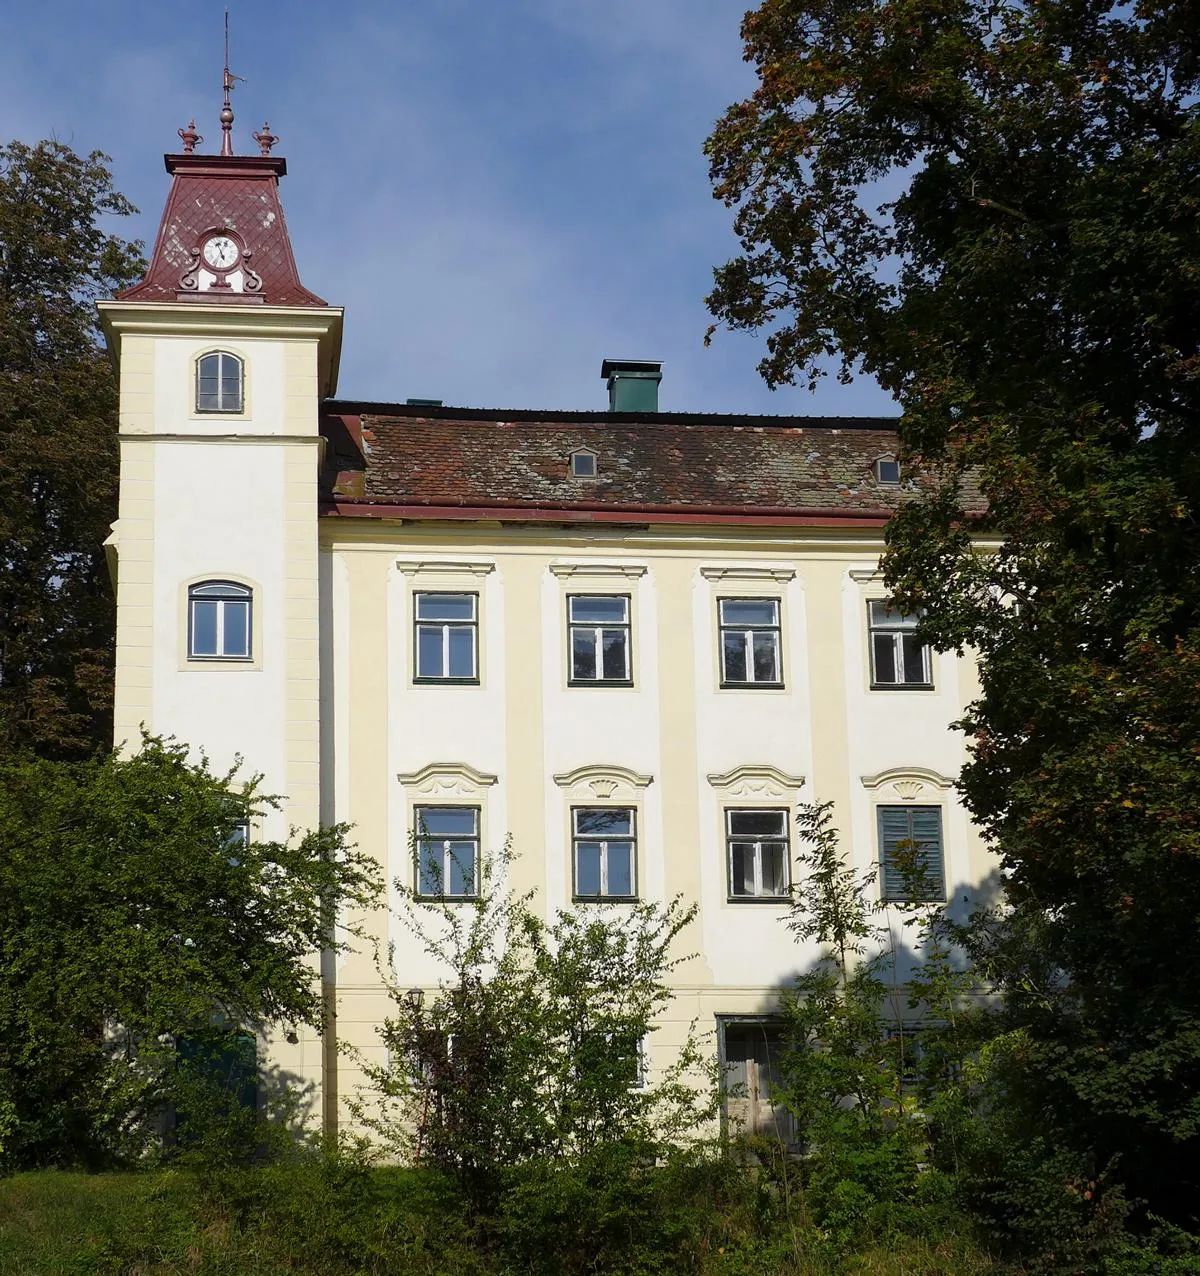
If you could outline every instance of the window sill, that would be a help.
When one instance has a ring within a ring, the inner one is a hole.
[[[945,894],[917,899],[905,897],[881,897],[879,902],[884,905],[916,906],[927,905],[945,905],[949,902]]]
[[[627,689],[632,688],[636,685],[632,679],[569,679],[567,684],[569,688],[622,688]]]
[[[253,656],[201,655],[189,654],[186,658],[188,665],[211,666],[215,665],[248,668],[256,663]]]
[[[870,691],[932,691],[936,689],[934,683],[881,683],[871,682]]]
[[[728,895],[726,902],[730,904],[743,905],[789,905],[792,901],[792,897],[788,895],[764,896],[736,895]]]
[[[465,678],[439,677],[413,677],[412,686],[480,686],[480,681],[479,677]]]
[[[639,902],[639,896],[635,895],[627,896],[603,895],[585,895],[573,894],[572,903],[588,903],[635,904]]]
[[[437,903],[478,903],[480,898],[479,894],[463,895],[446,895],[424,894],[415,891],[413,897],[420,902]]]
[[[722,681],[718,686],[723,690],[756,690],[775,691],[786,690],[784,682],[734,682]]]

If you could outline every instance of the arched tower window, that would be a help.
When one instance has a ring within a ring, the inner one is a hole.
[[[196,406],[198,412],[242,412],[244,399],[244,381],[242,360],[232,353],[220,351],[201,356],[197,361]]]
[[[252,590],[234,582],[212,580],[192,585],[188,592],[188,655],[190,659],[215,659],[248,660],[252,658]]]

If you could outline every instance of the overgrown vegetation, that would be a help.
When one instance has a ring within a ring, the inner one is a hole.
[[[104,229],[104,222],[136,211],[113,186],[107,157],[97,152],[82,158],[61,142],[43,141],[32,147],[16,141],[0,147],[0,753],[25,748],[46,757],[77,758],[110,743],[115,604],[103,546],[117,513],[118,446],[116,381],[99,337],[94,301],[138,279],[144,267],[140,246]]]
[[[0,760],[0,1169],[46,1164],[108,1166],[135,1161],[159,1140],[163,1114],[175,1106],[187,1112],[190,1144],[210,1136],[231,1155],[252,1152],[261,1123],[237,1101],[236,1030],[320,1022],[321,1004],[310,958],[323,948],[345,941],[333,933],[330,905],[368,903],[377,888],[374,862],[346,845],[342,828],[323,829],[282,841],[241,835],[276,805],[252,777],[215,773],[175,742],[146,737],[138,754],[71,763],[28,758]],[[215,1088],[206,1082],[223,1068]]]
[[[1100,1229],[1128,1208],[1127,1226],[1149,1238],[1173,1227],[1200,1234],[1200,992],[1193,974],[1200,958],[1200,516],[1200,24],[1193,4],[983,0],[763,0],[742,26],[758,88],[724,115],[708,143],[716,194],[735,208],[742,253],[718,271],[710,303],[720,323],[765,333],[764,376],[774,384],[867,370],[901,402],[905,470],[923,477],[889,527],[885,573],[899,607],[923,614],[922,633],[940,649],[974,649],[983,690],[963,722],[973,753],[959,784],[964,804],[1002,857],[1005,908],[977,926],[968,944],[980,975],[997,993],[1001,1034],[972,1066],[958,1149],[974,1152],[970,1198],[1000,1233],[1023,1237],[1051,1264],[1064,1186]]]

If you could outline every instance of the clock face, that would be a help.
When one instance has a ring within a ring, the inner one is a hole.
[[[206,263],[215,269],[222,270],[227,270],[235,264],[239,256],[239,250],[237,245],[229,236],[217,235],[208,239],[203,246],[203,256]]]

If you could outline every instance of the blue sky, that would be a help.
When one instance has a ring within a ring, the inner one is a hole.
[[[893,403],[871,381],[769,392],[755,371],[762,338],[721,333],[704,349],[710,270],[735,252],[730,211],[712,199],[701,146],[721,110],[754,88],[737,34],[745,0],[286,0],[230,0],[231,68],[247,80],[234,93],[236,149],[252,153],[251,131],[268,118],[290,167],[281,192],[304,283],[348,312],[339,394],[362,399],[440,398],[457,405],[589,409],[606,403],[599,368],[603,357],[654,358],[665,363],[660,405],[666,410],[836,415],[892,413]],[[170,0],[45,0],[7,7],[0,59],[0,133],[30,141],[52,135],[82,151],[99,148],[112,155],[117,185],[143,210],[128,232],[151,243],[168,189],[161,153],[180,149],[176,131],[193,115],[210,151],[219,139],[223,3]]]

